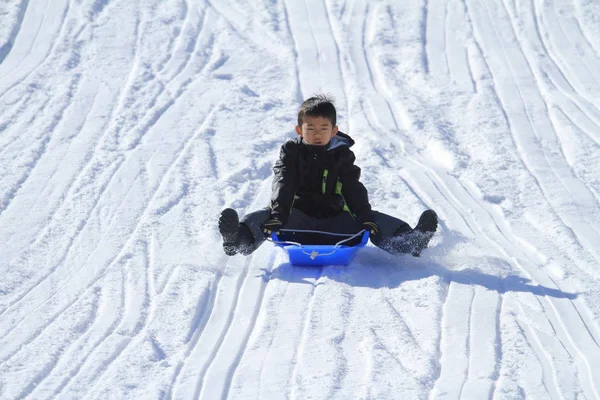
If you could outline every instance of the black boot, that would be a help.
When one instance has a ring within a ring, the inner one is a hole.
[[[228,256],[234,256],[237,252],[239,218],[237,213],[234,209],[228,208],[223,210],[219,219],[219,230],[223,238],[223,249]]]
[[[219,219],[219,230],[223,238],[223,249],[228,256],[232,256],[239,253],[245,255],[250,254],[253,250],[254,239],[250,230],[246,225],[239,223],[239,218],[237,213],[234,209],[228,208],[223,210]]]
[[[422,213],[416,226],[413,231],[414,237],[412,241],[413,247],[411,254],[415,257],[419,257],[421,252],[426,248],[437,229],[438,223],[438,218],[436,213],[432,210],[427,210]]]

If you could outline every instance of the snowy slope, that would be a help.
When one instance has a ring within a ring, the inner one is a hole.
[[[600,3],[592,0],[430,0],[412,1],[280,0],[247,2],[239,0],[10,0],[0,3],[0,255],[0,399],[38,398],[365,399],[600,399]],[[369,246],[350,267],[294,268],[268,243],[248,258],[224,256],[215,223],[221,208],[233,206],[242,214],[269,204],[272,165],[283,142],[292,137],[299,102],[320,90],[336,97],[340,129],[358,141],[354,148],[374,208],[414,223],[423,209],[434,208],[442,220],[439,232],[422,258],[394,257]]]

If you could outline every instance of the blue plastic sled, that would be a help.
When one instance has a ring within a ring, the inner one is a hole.
[[[348,265],[352,260],[358,250],[366,245],[369,239],[369,231],[365,230],[353,235],[337,235],[346,237],[344,239],[332,245],[324,245],[304,244],[288,241],[283,241],[274,233],[271,234],[271,240],[276,246],[280,247],[287,253],[290,263],[295,266],[313,266],[336,265]],[[357,245],[351,246],[343,244],[359,236],[362,235],[362,239]]]

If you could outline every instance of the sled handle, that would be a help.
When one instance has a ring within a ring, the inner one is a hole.
[[[367,244],[369,237],[369,231],[364,229],[359,232],[349,237],[338,242],[334,245],[334,249],[349,241],[361,235],[363,236],[360,245],[363,246]],[[270,237],[268,238],[273,244],[291,245],[300,247],[304,246],[301,243],[289,241],[281,241],[275,232],[272,232]],[[339,236],[348,236],[348,234],[338,234],[326,232],[305,230],[296,230],[296,232],[308,232],[323,233],[327,233]],[[282,229],[282,231],[294,231],[292,230],[286,230]],[[335,253],[335,250],[334,252],[327,254],[328,255]],[[311,253],[304,253],[307,254]]]
[[[361,235],[363,236],[363,237],[360,244],[365,246],[367,242],[369,237],[369,231],[368,231],[364,229],[350,237],[339,242],[335,244],[335,248],[343,244],[344,243],[349,241]]]

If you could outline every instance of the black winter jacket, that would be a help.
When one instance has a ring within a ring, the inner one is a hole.
[[[272,189],[271,209],[272,217],[286,223],[292,207],[296,208],[308,215],[317,218],[325,218],[337,215],[343,211],[345,204],[359,223],[371,220],[371,209],[366,188],[359,180],[361,171],[359,167],[354,164],[356,155],[349,149],[355,142],[347,135],[338,131],[327,146],[314,146],[307,143],[300,137],[294,140],[289,140],[281,147],[280,156],[274,167],[275,176]]]

